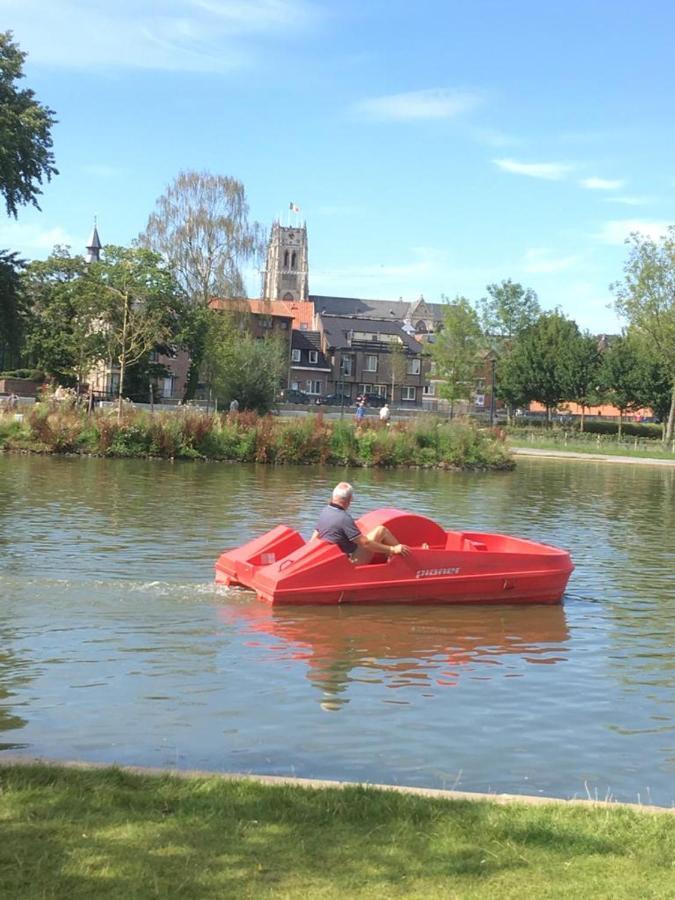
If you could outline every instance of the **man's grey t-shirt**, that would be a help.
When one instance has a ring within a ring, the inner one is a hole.
[[[349,555],[355,551],[357,547],[355,540],[362,535],[353,519],[346,511],[337,505],[331,503],[324,508],[319,517],[316,528],[319,538],[338,545],[343,552]]]

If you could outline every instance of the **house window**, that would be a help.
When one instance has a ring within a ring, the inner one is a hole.
[[[402,400],[409,400],[414,401],[416,398],[416,388],[413,386],[402,386]]]
[[[364,371],[371,372],[377,372],[378,357],[375,355],[366,355],[365,362]]]
[[[268,328],[268,329],[273,327],[273,320],[271,316],[261,316],[261,324],[263,328]]]
[[[373,387],[374,388],[373,384],[368,384],[364,383],[358,385],[359,393],[361,394],[370,393],[374,393]]]
[[[309,362],[310,364],[314,364],[318,363],[318,351],[312,350],[310,350],[308,356],[309,354]]]
[[[428,383],[423,386],[423,395],[431,397],[435,395],[435,385],[432,383]]]
[[[173,394],[173,377],[169,376],[163,378],[162,383],[162,396],[164,399],[168,399],[172,398]]]
[[[351,376],[353,372],[353,356],[343,356],[341,363],[341,370],[342,374],[347,376]]]
[[[291,381],[291,382],[290,386],[292,390],[299,390],[299,382],[297,381]]]
[[[285,330],[289,329],[288,328],[288,321],[281,319],[278,324],[280,329]]]
[[[416,358],[408,360],[407,368],[408,374],[415,375],[419,375],[421,368],[421,362],[419,358]]]
[[[292,362],[300,363],[301,359],[301,350],[299,349],[292,349],[291,354]]]
[[[374,384],[375,391],[379,396],[387,398],[387,386],[382,384]]]
[[[307,393],[313,395],[317,395],[321,394],[321,382],[317,380],[307,380],[306,385],[307,385],[306,390]]]

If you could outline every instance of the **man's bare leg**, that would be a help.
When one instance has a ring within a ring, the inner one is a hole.
[[[388,546],[397,546],[399,543],[392,533],[384,526],[380,525],[368,532],[365,536],[370,540]],[[359,565],[366,564],[370,562],[376,554],[364,548],[359,546],[351,556],[352,561]]]

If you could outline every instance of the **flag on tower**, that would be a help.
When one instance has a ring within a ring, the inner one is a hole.
[[[299,213],[300,211],[300,207],[293,202],[290,202],[289,207],[290,211],[294,213]]]

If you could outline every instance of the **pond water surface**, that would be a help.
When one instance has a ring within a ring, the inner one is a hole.
[[[595,796],[672,805],[675,792],[675,469],[522,459],[513,473],[460,474],[431,471],[379,471],[0,456],[0,754],[99,761],[564,796]],[[345,476],[356,484],[355,514],[388,504],[430,515],[448,528],[503,531],[567,547],[576,566],[562,607],[268,608],[246,592],[214,587],[212,565],[219,553],[283,521],[308,534],[333,484]]]

